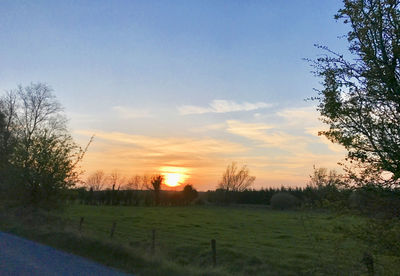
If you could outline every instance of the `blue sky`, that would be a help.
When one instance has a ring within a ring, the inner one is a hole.
[[[313,164],[332,167],[345,156],[343,151],[314,134],[323,126],[318,122],[313,103],[303,101],[314,94],[313,88],[318,88],[320,82],[310,73],[311,67],[301,58],[313,58],[322,53],[313,44],[329,45],[334,50],[345,51],[347,41],[336,38],[346,33],[346,27],[332,18],[341,5],[341,1],[303,0],[299,1],[0,1],[0,90],[5,90],[40,81],[50,84],[69,117],[71,130],[78,142],[83,144],[91,133],[96,133],[97,137],[88,153],[84,166],[88,173],[98,168],[108,171],[118,169],[123,174],[150,173],[165,167],[187,168],[187,179],[202,189],[214,187],[226,165],[233,161],[246,164],[257,177],[256,186],[304,185]]]

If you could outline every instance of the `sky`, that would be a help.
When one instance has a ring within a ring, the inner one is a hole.
[[[87,175],[100,169],[108,173],[116,171],[125,176],[160,173],[180,175],[181,184],[191,184],[199,190],[215,189],[226,167],[232,162],[247,166],[256,179],[253,188],[306,185],[314,166],[338,169],[337,163],[345,157],[345,150],[316,134],[326,128],[319,120],[315,102],[303,100],[317,93],[313,90],[321,87],[320,80],[313,76],[310,65],[303,58],[315,58],[324,53],[313,44],[328,45],[333,51],[346,52],[347,41],[341,37],[347,32],[346,26],[333,18],[342,3],[336,0],[269,1],[19,1],[0,1],[0,92],[35,82],[44,82],[52,87],[68,118],[70,131],[80,145],[85,146],[92,134],[96,135],[81,165]]]

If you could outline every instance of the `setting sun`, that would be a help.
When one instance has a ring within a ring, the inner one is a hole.
[[[179,186],[181,183],[182,175],[181,175],[178,173],[167,173],[163,174],[165,178],[165,184],[171,187]]]
[[[161,174],[164,176],[165,180],[164,180],[166,185],[170,187],[175,187],[180,185],[184,183],[184,182],[188,177],[188,171],[186,168],[178,167],[163,167],[159,170],[161,170]]]

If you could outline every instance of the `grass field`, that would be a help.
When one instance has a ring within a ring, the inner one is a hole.
[[[61,228],[43,227],[50,222],[43,223],[37,233],[22,231],[20,234],[128,271],[146,275],[186,275],[190,274],[209,275],[320,275],[326,274],[335,275],[355,275],[366,274],[365,265],[361,262],[364,252],[368,249],[366,245],[347,237],[337,229],[359,223],[361,219],[357,217],[346,216],[338,217],[331,214],[306,211],[273,211],[263,207],[218,207],[214,206],[174,207],[121,207],[72,205],[65,209]],[[386,275],[394,274],[400,267],[394,260],[380,255],[375,266],[379,274]],[[210,239],[217,239],[217,268],[212,268]],[[155,254],[151,255],[152,229],[156,229],[156,243]],[[111,240],[110,234],[112,223],[116,222],[115,234]],[[81,234],[78,231],[79,219],[84,217]],[[17,232],[19,227],[15,226],[10,232]]]

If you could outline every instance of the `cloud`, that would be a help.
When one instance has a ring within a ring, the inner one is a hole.
[[[219,123],[217,124],[212,124],[196,127],[190,128],[189,131],[196,133],[201,133],[206,132],[219,130],[223,130],[226,128],[226,124],[224,123]]]
[[[277,112],[276,115],[285,119],[286,120],[285,124],[289,126],[303,127],[308,126],[313,127],[318,126],[322,126],[322,122],[317,118],[319,118],[319,114],[315,106],[306,106],[308,107],[288,108],[284,109]]]
[[[196,114],[215,113],[224,113],[242,111],[248,111],[271,107],[273,105],[268,103],[262,102],[250,103],[246,102],[242,103],[237,103],[233,101],[223,100],[214,100],[206,107],[197,106],[189,105],[184,105],[178,108],[179,113],[182,115]]]
[[[174,136],[173,132],[165,132],[158,136],[137,134],[130,134],[121,132],[80,130],[73,134],[85,140],[95,132],[96,136],[84,160],[84,168],[90,172],[99,169],[104,169],[109,172],[116,168],[126,175],[161,172],[164,167],[184,168],[189,170],[187,182],[193,184],[200,190],[214,189],[227,165],[234,161],[248,165],[252,174],[257,177],[255,187],[289,185],[304,185],[307,181],[313,165],[331,168],[346,155],[344,151],[331,143],[326,138],[317,136],[317,130],[324,130],[324,126],[318,119],[318,115],[312,107],[282,109],[247,120],[212,121],[202,126],[191,125],[187,136]],[[229,109],[210,104],[209,109],[222,112]],[[182,135],[186,132],[178,132]]]
[[[222,139],[204,138],[172,137],[155,137],[151,136],[130,134],[118,132],[94,131],[81,130],[73,132],[76,136],[81,137],[83,142],[89,136],[95,133],[95,138],[83,162],[84,167],[89,173],[98,169],[103,169],[106,171],[111,171],[116,168],[124,175],[131,175],[137,173],[155,173],[165,167],[171,167],[190,168],[191,174],[191,183],[195,184],[208,185],[212,183],[209,187],[213,187],[227,163],[230,163],[225,160],[235,160],[234,156],[241,155],[248,151],[250,148],[240,144]]]
[[[325,127],[326,128],[316,127],[310,127],[305,129],[306,133],[319,137],[319,141],[327,146],[330,150],[334,152],[343,153],[345,152],[345,148],[339,144],[331,142],[330,140],[323,135],[318,135],[319,132],[328,129]]]
[[[161,138],[142,135],[136,135],[117,132],[91,131],[81,130],[74,133],[85,136],[89,136],[95,132],[95,138],[91,150],[95,150],[90,155],[96,154],[96,158],[100,158],[96,163],[100,162],[106,164],[114,163],[116,167],[123,166],[140,165],[140,167],[155,168],[160,166],[177,165],[198,167],[205,166],[212,166],[215,160],[243,153],[249,149],[246,146],[236,143],[220,139],[204,138],[181,138],[169,137]]]
[[[283,149],[287,150],[287,149],[292,147],[295,142],[297,149],[301,143],[304,147],[304,138],[300,136],[288,134],[286,131],[280,130],[277,126],[273,125],[258,123],[247,123],[234,120],[228,120],[227,123],[228,125],[227,132],[241,136],[254,141],[259,142],[259,146],[267,147],[271,147]]]
[[[128,134],[120,132],[89,131],[88,131],[84,130],[76,131],[76,133],[88,136],[95,132],[95,137],[113,142],[135,146],[148,149],[148,152],[160,152],[189,153],[228,153],[242,151],[247,149],[242,145],[224,140],[221,140],[209,138],[200,139],[192,138],[178,138],[170,137],[160,138],[141,135]]]
[[[101,119],[95,116],[87,114],[74,112],[66,112],[67,117],[72,119],[74,123],[75,122],[80,122],[80,123],[84,122],[87,123],[100,122],[101,120]]]
[[[345,151],[344,147],[338,144],[333,143],[324,136],[317,134],[321,131],[326,130],[330,127],[320,121],[319,118],[320,115],[315,106],[307,106],[309,107],[291,108],[285,109],[278,112],[277,113],[278,116],[285,118],[286,121],[285,124],[287,128],[294,128],[301,129],[304,133],[312,136],[316,138],[318,142],[325,145],[333,152],[339,153],[344,155]]]
[[[124,119],[144,118],[148,118],[152,117],[152,115],[148,110],[142,109],[133,109],[121,106],[113,106],[112,109],[117,112],[118,115]]]

